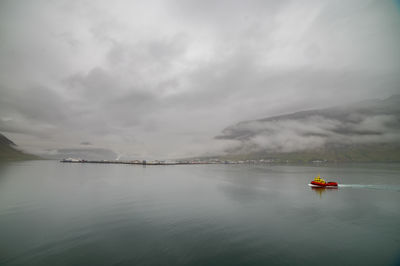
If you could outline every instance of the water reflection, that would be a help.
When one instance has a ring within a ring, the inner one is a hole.
[[[304,166],[276,166],[267,168],[232,165],[213,165],[168,167],[132,166],[125,165],[65,164],[49,161],[0,164],[0,266],[21,265],[164,265],[321,265],[320,254],[308,252],[318,246],[340,256],[332,256],[323,264],[332,265],[390,265],[396,260],[400,245],[400,225],[399,192],[387,189],[400,186],[398,169],[387,172],[386,168],[365,171],[361,168],[349,167],[323,169],[331,176],[342,176],[341,181],[348,184],[337,189],[313,188],[311,192],[306,185],[316,169]]]
[[[321,199],[322,197],[322,195],[328,191],[337,191],[337,188],[333,188],[317,187],[311,187],[312,190],[315,191],[316,194],[320,196]]]

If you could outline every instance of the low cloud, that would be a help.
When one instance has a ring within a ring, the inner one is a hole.
[[[245,153],[258,152],[262,151],[269,152],[288,152],[310,150],[320,148],[327,144],[339,144],[343,145],[364,144],[389,143],[400,143],[400,118],[399,97],[396,96],[384,101],[377,100],[366,105],[364,103],[362,108],[345,106],[322,110],[309,111],[264,119],[239,123],[224,130],[222,134],[215,139],[234,140],[237,142],[227,149],[226,152]]]
[[[117,156],[117,154],[111,150],[102,148],[74,148],[72,149],[60,149],[47,151],[46,153],[41,155],[45,158],[54,159],[56,159],[73,158],[91,160],[114,160]]]

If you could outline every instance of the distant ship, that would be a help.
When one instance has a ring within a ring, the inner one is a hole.
[[[310,182],[309,186],[311,187],[326,188],[336,188],[338,187],[338,183],[336,182],[327,182],[322,178],[321,178],[319,174],[318,176],[314,178],[314,180]]]

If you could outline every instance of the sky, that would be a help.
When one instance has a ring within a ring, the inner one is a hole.
[[[62,149],[99,149],[112,150],[118,157],[135,159],[154,158],[177,158],[217,153],[230,145],[229,140],[215,138],[227,127],[244,120],[251,120],[303,110],[316,109],[368,99],[383,99],[400,92],[400,4],[395,1],[368,0],[304,1],[175,0],[155,1],[45,1],[0,0],[0,132],[10,138],[23,150],[40,154],[53,154]]]

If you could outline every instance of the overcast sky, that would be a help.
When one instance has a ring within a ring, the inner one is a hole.
[[[302,110],[324,107],[372,98],[385,98],[400,92],[400,5],[394,1],[370,0],[316,1],[235,1],[200,0],[164,1],[8,1],[0,0],[0,131],[27,151],[43,153],[63,148],[105,148],[125,157],[136,158],[170,158],[197,155],[206,151],[215,152],[227,145],[223,140],[213,139],[225,128],[240,121],[255,119]]]

